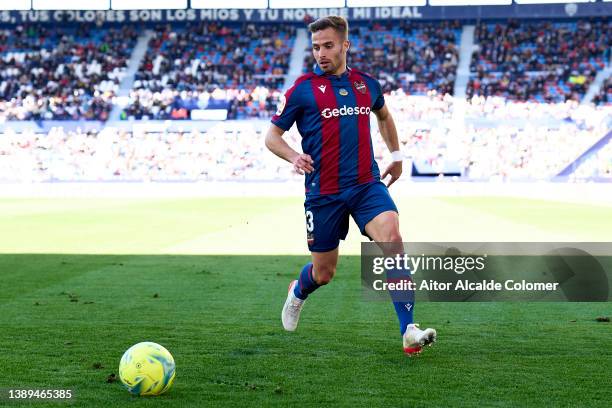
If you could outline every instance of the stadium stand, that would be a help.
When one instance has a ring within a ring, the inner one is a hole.
[[[452,117],[458,103],[449,96],[433,95],[426,97],[407,97],[400,92],[391,92],[386,99],[396,122],[402,150],[412,160],[426,163],[435,168],[443,169],[450,163],[457,164],[463,176],[472,179],[496,179],[507,180],[548,179],[556,176],[560,170],[608,132],[608,123],[612,109],[581,105],[574,101],[555,104],[509,102],[502,98],[474,98],[465,105],[465,117],[458,122]],[[372,124],[376,159],[383,163],[388,159],[388,151],[375,125]]]
[[[472,76],[468,84],[467,95],[502,96],[510,100],[543,102],[550,103],[571,100],[580,100],[593,80],[597,71],[604,68],[609,57],[609,49],[612,39],[612,28],[607,19],[593,19],[564,22],[542,21],[535,22],[523,21],[510,21],[504,24],[498,23],[485,23],[477,25],[475,35],[479,49],[474,52],[471,66]]]
[[[0,139],[0,180],[42,181],[148,181],[229,180],[233,181],[300,180],[301,176],[293,172],[290,164],[273,159],[263,142],[263,126],[256,127],[252,121],[219,122],[208,130],[176,131],[147,131],[145,125],[130,130],[107,127],[100,131],[67,131],[57,126],[48,133],[22,132],[6,132]],[[456,163],[465,177],[476,179],[522,180],[551,178],[607,132],[607,121],[612,111],[590,106],[568,106],[575,102],[560,103],[556,111],[550,109],[535,116],[532,110],[484,101],[487,110],[494,112],[496,127],[481,123],[482,118],[466,120],[466,128],[460,131],[452,117],[455,102],[449,96],[407,97],[398,92],[388,96],[388,102],[396,121],[402,150],[409,159],[427,164],[441,173],[449,163]],[[375,124],[372,125],[375,157],[384,167],[391,158]],[[300,137],[295,128],[285,133],[289,144],[299,149]],[[610,144],[598,154],[599,161],[610,163]],[[571,112],[564,121],[551,120],[551,113]],[[604,168],[596,174],[610,173]],[[525,114],[524,120],[519,120],[521,112]],[[412,112],[405,116],[401,112]]]
[[[462,25],[458,22],[422,23],[410,21],[392,22],[381,21],[366,25],[357,23],[350,26],[351,46],[349,50],[349,65],[375,76],[381,83],[384,93],[403,88],[405,93],[415,95],[424,95],[433,90],[441,94],[453,94],[458,58],[458,48]],[[311,71],[315,62],[309,47],[304,64],[304,72]]]
[[[298,178],[298,174],[292,174],[292,168],[279,161],[265,159],[265,155],[272,155],[265,148],[260,134],[246,121],[243,126],[218,125],[205,132],[194,131],[186,132],[152,132],[130,131],[108,127],[99,132],[67,131],[61,128],[53,128],[48,134],[28,132],[18,133],[8,132],[0,140],[0,180],[35,181],[147,181],[210,180],[266,180]],[[291,134],[290,143],[297,144],[297,138]]]
[[[274,112],[278,99],[278,90],[283,86],[295,35],[295,27],[288,25],[255,24],[229,25],[212,22],[183,26],[164,25],[155,27],[155,33],[149,44],[147,55],[141,64],[130,97],[129,105],[122,115],[122,119],[189,119],[191,111],[211,107],[229,108],[228,118],[235,119],[270,117]]]
[[[474,53],[467,101],[452,98],[462,24],[455,22],[426,23],[410,21],[351,24],[350,66],[372,73],[381,81],[400,136],[403,151],[411,159],[443,172],[450,164],[458,166],[463,177],[478,179],[550,179],[608,132],[612,109],[612,79],[607,80],[594,100],[596,106],[578,104],[595,73],[605,67],[612,38],[607,19],[480,24],[475,30],[480,49]],[[296,34],[296,25],[204,22],[195,24],[169,24],[154,26],[146,54],[139,66],[122,119],[89,132],[72,127],[13,131],[8,126],[0,136],[0,180],[50,181],[183,180],[275,180],[300,179],[285,162],[268,159],[261,128],[252,119],[267,120],[275,111],[286,77]],[[133,26],[102,27],[87,25],[21,26],[0,31],[0,126],[7,121],[86,120],[106,121],[139,35]],[[140,126],[149,120],[189,120],[197,110],[227,109],[227,119],[239,119],[192,131],[166,131]],[[580,165],[576,177],[610,177],[610,143]],[[372,115],[375,156],[382,166],[390,159]],[[299,147],[300,137],[294,128],[286,134],[291,145]],[[308,48],[303,70],[310,70],[314,61]],[[297,57],[298,71],[303,57]]]
[[[137,31],[128,25],[117,28],[99,28],[82,24],[77,26],[53,27],[41,25],[21,25],[11,29],[0,30],[0,120],[106,120],[111,109],[112,100],[125,73],[126,65],[137,37]]]
[[[608,179],[612,180],[612,141],[609,141],[606,145],[590,157],[580,166],[578,168],[575,173],[575,178],[582,179]]]
[[[601,88],[599,93],[594,97],[593,102],[599,105],[605,105],[612,104],[612,77],[609,77],[603,84]]]

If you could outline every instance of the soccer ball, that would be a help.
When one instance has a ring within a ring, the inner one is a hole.
[[[173,358],[167,349],[160,345],[152,342],[141,342],[130,347],[122,356],[119,367],[119,376],[123,384],[130,393],[137,395],[159,395],[164,393],[170,389],[175,379],[175,363]]]

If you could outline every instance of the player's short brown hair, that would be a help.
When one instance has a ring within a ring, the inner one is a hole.
[[[309,31],[312,33],[323,30],[328,28],[332,28],[345,39],[348,39],[348,29],[349,31],[348,21],[344,17],[338,16],[328,16],[326,17],[322,17],[311,23],[308,26]]]

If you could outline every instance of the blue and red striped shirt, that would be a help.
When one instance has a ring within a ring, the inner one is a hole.
[[[307,196],[334,194],[353,186],[380,180],[380,172],[374,157],[370,129],[370,114],[372,110],[379,110],[385,105],[381,87],[376,79],[362,72],[349,68],[340,76],[325,74],[317,65],[314,71],[298,78],[292,87],[287,90],[276,114],[271,118],[271,122],[287,132],[295,122],[302,139],[302,151],[312,156],[314,171],[306,176],[305,184]]]

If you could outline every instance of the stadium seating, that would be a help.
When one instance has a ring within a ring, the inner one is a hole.
[[[111,109],[112,100],[125,73],[126,63],[136,42],[137,32],[133,27],[126,25],[119,28],[100,28],[83,25],[60,27],[51,27],[43,25],[27,25],[0,31],[0,118],[7,120],[106,120]]]
[[[441,168],[447,163],[456,163],[461,167],[463,175],[473,179],[485,179],[498,178],[504,180],[548,179],[555,176],[583,151],[608,132],[607,123],[612,111],[585,105],[572,101],[557,104],[523,103],[508,101],[501,98],[473,98],[465,107],[465,118],[457,122],[452,118],[458,102],[447,96],[407,97],[400,91],[385,96],[395,121],[403,152],[411,159]],[[373,125],[373,139],[376,159],[384,163],[389,160],[387,147],[382,141],[377,126]]]
[[[287,25],[254,24],[230,25],[211,22],[184,26],[163,25],[155,28],[153,37],[150,41],[145,59],[141,63],[130,97],[130,103],[122,115],[122,119],[189,119],[193,109],[205,109],[214,100],[219,107],[229,108],[229,119],[238,119],[271,116],[277,103],[277,90],[283,86],[295,37],[295,27]]]
[[[399,133],[403,151],[413,160],[423,162],[435,169],[451,162],[459,164],[463,175],[478,179],[546,179],[554,176],[609,130],[607,124],[612,116],[612,79],[607,80],[594,100],[596,107],[578,104],[597,71],[603,68],[608,57],[605,50],[610,40],[610,27],[598,19],[588,21],[556,22],[516,22],[479,25],[475,33],[481,48],[474,54],[467,101],[452,98],[461,25],[455,22],[427,23],[408,21],[397,23],[352,24],[349,65],[373,74],[382,84]],[[274,112],[283,87],[296,34],[294,26],[271,24],[223,24],[211,23],[153,26],[153,36],[137,73],[122,119],[189,120],[196,109],[227,108],[228,118],[245,121],[218,124],[203,132],[171,132],[126,126],[124,130],[109,128],[91,132],[52,129],[49,133],[5,130],[0,139],[0,179],[41,181],[120,180],[275,180],[300,179],[285,162],[268,159],[261,132],[247,119],[268,119]],[[0,30],[0,120],[107,120],[139,33],[129,25],[119,28],[76,25],[57,28],[42,25]],[[580,167],[579,177],[610,177],[610,143]],[[384,165],[390,158],[372,116],[375,157]],[[290,143],[298,149],[300,137],[294,128],[286,134]],[[310,50],[303,69],[309,70],[314,62]]]
[[[570,100],[580,100],[585,93],[597,72],[605,67],[612,31],[611,27],[606,19],[595,19],[566,22],[538,21],[540,22],[510,21],[505,24],[496,23],[481,24],[476,27],[475,40],[478,44],[478,50],[474,52],[471,65],[471,76],[467,92],[469,98],[474,95],[493,96],[501,96],[511,100],[543,102],[549,103]]]
[[[581,179],[590,178],[603,178],[612,180],[612,141],[610,141],[592,156],[579,166],[575,173],[575,178]]]
[[[612,77],[609,78],[603,83],[599,93],[594,97],[593,102],[599,105],[608,105],[612,104]]]
[[[374,75],[380,81],[384,91],[387,92],[401,88],[408,94],[423,95],[432,90],[442,94],[453,94],[458,56],[458,47],[461,31],[461,24],[457,22],[427,23],[418,23],[410,21],[403,21],[399,23],[381,22],[366,25],[358,23],[351,25],[349,37],[351,41],[348,63],[355,68]],[[311,71],[315,62],[309,47],[304,65],[304,72]]]
[[[227,109],[229,119],[269,118],[274,112],[285,81],[297,26],[281,24],[229,23],[202,22],[193,24],[167,24],[153,27],[153,36],[138,71],[126,105],[121,115],[121,119],[190,119],[194,110],[217,108]],[[101,27],[80,24],[60,27],[26,25],[0,31],[0,120],[106,120],[115,102],[114,98],[139,34],[133,26]],[[499,96],[511,100],[550,103],[581,99],[596,73],[609,58],[610,26],[602,19],[562,22],[543,21],[533,22],[517,21],[478,25],[475,34],[480,49],[473,54],[471,79],[468,85],[468,96]],[[372,74],[379,79],[386,94],[400,90],[406,95],[452,94],[456,75],[461,22],[424,22],[406,21],[398,22],[381,21],[371,24],[351,23],[349,64]],[[609,103],[612,91],[610,79],[593,101],[598,104]],[[303,71],[311,70],[314,62],[309,48]]]
[[[247,121],[242,125],[227,126],[223,123],[204,132],[193,131],[189,132],[129,131],[108,127],[99,132],[67,131],[59,127],[52,129],[48,134],[27,132],[21,134],[9,132],[0,137],[0,181],[126,181],[253,180],[267,180],[299,178],[285,162],[274,159],[272,154],[265,147],[261,135]],[[297,137],[289,134],[288,139],[294,146],[298,145]]]
[[[171,131],[147,130],[146,123],[130,131],[108,127],[99,132],[67,131],[57,127],[47,133],[5,133],[0,139],[0,180],[48,181],[193,180],[216,180],[221,181],[301,180],[302,176],[293,172],[290,164],[276,158],[264,147],[262,130],[249,121],[219,123],[205,131]],[[466,109],[469,115],[462,130],[452,118],[457,102],[448,96],[405,96],[401,90],[386,96],[395,120],[403,152],[411,159],[440,169],[452,162],[461,167],[462,174],[471,178],[488,180],[494,178],[505,180],[548,179],[555,175],[608,131],[606,123],[612,111],[572,102],[561,104],[538,104],[525,108],[529,104],[486,100],[473,102]],[[372,125],[375,157],[383,167],[391,160],[377,126]],[[610,145],[598,155],[598,163],[607,163],[608,168],[599,166],[596,173],[591,166],[586,174],[609,174]],[[286,133],[286,141],[298,150],[301,138],[294,127]],[[555,120],[555,116],[566,117],[561,121]],[[496,126],[487,125],[493,119]]]

